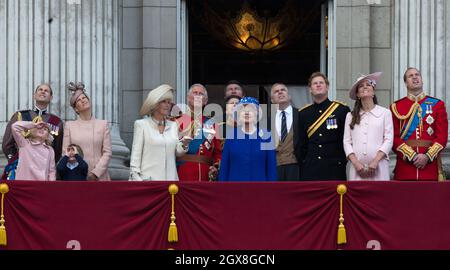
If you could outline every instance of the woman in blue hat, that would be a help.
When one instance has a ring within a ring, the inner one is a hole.
[[[258,127],[258,122],[261,116],[262,111],[257,100],[252,97],[246,97],[241,99],[235,109],[237,117],[237,126],[233,132],[227,132],[227,136],[222,154],[222,159],[219,172],[219,181],[277,181],[275,146],[268,131],[263,130]]]

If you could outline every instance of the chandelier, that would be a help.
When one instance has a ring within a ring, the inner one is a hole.
[[[311,25],[320,14],[317,12],[318,8],[303,10],[299,9],[292,0],[289,0],[276,14],[271,16],[269,12],[263,12],[260,14],[245,1],[240,10],[232,15],[231,12],[226,12],[225,16],[209,6],[206,0],[203,18],[203,23],[209,30],[212,35],[221,40],[228,46],[244,51],[251,52],[274,51],[279,49],[286,45],[290,40],[303,34]]]

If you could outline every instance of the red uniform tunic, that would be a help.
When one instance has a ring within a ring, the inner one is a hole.
[[[446,108],[444,102],[435,98],[422,94],[417,97],[410,95],[393,103],[391,107],[394,127],[394,140],[393,149],[397,156],[397,161],[394,173],[394,180],[438,180],[441,171],[440,156],[440,152],[446,147],[448,136],[448,124]],[[413,160],[417,154],[426,154],[430,160],[424,169],[419,169],[414,166]]]
[[[177,121],[179,125],[179,131],[182,136],[191,136],[194,140],[189,145],[189,149],[186,155],[177,159],[177,166],[178,176],[180,181],[209,181],[209,174],[208,176],[210,166],[214,166],[219,167],[221,156],[221,144],[216,135],[216,125],[208,118],[204,116],[201,117],[201,123],[196,125],[193,117],[187,114],[183,114]]]

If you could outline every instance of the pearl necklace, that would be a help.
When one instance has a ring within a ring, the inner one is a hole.
[[[152,117],[151,116],[152,121],[159,127],[160,126],[165,126],[166,124],[166,123],[165,119],[164,119],[160,121],[157,120]]]

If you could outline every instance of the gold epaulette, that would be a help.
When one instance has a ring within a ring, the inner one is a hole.
[[[397,149],[397,151],[401,152],[404,156],[404,160],[405,158],[410,162],[412,162],[414,158],[417,154],[410,146],[405,143],[402,143]]]
[[[393,114],[394,114],[397,119],[401,120],[405,120],[409,118],[410,118],[410,116],[414,114],[416,109],[417,109],[421,106],[417,103],[413,104],[410,109],[406,115],[402,115],[398,112],[397,107],[395,101],[391,106],[391,110]]]
[[[347,104],[343,102],[338,100],[334,100],[333,102],[337,103],[344,106],[349,106]]]
[[[430,160],[432,163],[438,155],[440,151],[444,149],[444,147],[440,144],[436,142],[430,147],[429,148],[426,154]]]
[[[298,110],[299,112],[304,110],[305,109],[313,105],[313,103],[309,104],[308,104]]]

